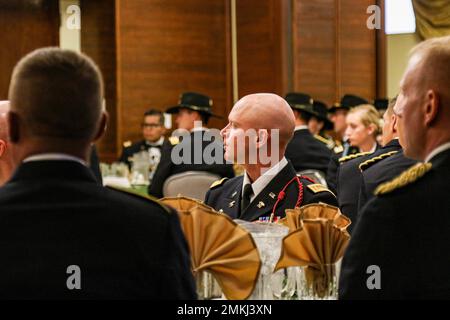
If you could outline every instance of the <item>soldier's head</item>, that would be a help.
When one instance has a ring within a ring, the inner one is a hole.
[[[364,151],[370,150],[376,142],[376,137],[381,131],[379,113],[372,105],[361,105],[350,110],[346,119],[347,126],[346,133],[352,146],[358,147]]]
[[[8,131],[7,125],[6,116],[9,110],[9,101],[0,101],[0,186],[4,184],[10,177],[13,171],[15,166],[13,161],[11,152],[10,148],[11,146],[9,142]]]
[[[383,116],[383,121],[382,136],[381,143],[383,146],[385,145],[395,138],[398,138],[397,119],[397,117],[393,111],[395,105],[398,97],[394,97],[389,103],[388,107],[384,113]]]
[[[224,141],[225,151],[225,158],[230,161],[239,162],[237,158],[244,159],[243,164],[254,164],[249,162],[252,157],[252,150],[257,150],[258,154],[263,151],[272,157],[276,156],[277,160],[283,158],[287,143],[292,138],[295,125],[294,115],[292,110],[288,103],[282,98],[274,94],[264,93],[248,95],[239,100],[234,106],[228,117],[229,123],[221,132]],[[257,162],[261,165],[261,160],[258,156]]]
[[[161,111],[154,109],[150,109],[145,112],[143,121],[142,125],[142,133],[145,140],[152,142],[156,142],[163,136],[165,132],[164,119],[164,115]]]
[[[406,156],[423,161],[432,150],[444,143],[450,141],[450,67],[450,36],[426,40],[411,50],[409,62],[400,84],[400,91],[394,111],[398,118],[398,124],[400,139]]]
[[[103,104],[103,85],[100,71],[91,59],[84,55],[72,51],[55,48],[42,48],[34,51],[23,58],[14,68],[9,93],[11,109],[8,115],[10,142],[15,145],[14,152],[18,162],[31,154],[49,152],[57,152],[70,154],[86,159],[92,142],[101,137],[106,127],[106,115]]]

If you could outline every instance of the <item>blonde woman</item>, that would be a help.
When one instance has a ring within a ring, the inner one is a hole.
[[[359,148],[360,152],[374,152],[379,147],[376,139],[378,134],[381,133],[381,120],[377,111],[374,106],[366,104],[367,105],[361,105],[350,110],[347,116],[346,121],[347,125],[346,134],[352,146]]]

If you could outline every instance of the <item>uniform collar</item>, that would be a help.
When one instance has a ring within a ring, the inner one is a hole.
[[[43,153],[34,155],[28,157],[23,160],[23,163],[39,161],[45,161],[49,160],[54,161],[72,161],[77,162],[87,167],[87,163],[83,159],[70,155],[62,153]]]
[[[202,131],[206,131],[209,129],[205,127],[195,127],[190,131],[191,133],[194,132]]]
[[[252,185],[253,193],[252,198],[251,196],[250,202],[252,202],[267,186],[278,173],[281,172],[288,163],[287,158],[283,157],[280,162],[279,162],[273,166],[265,172],[255,181],[252,184],[249,177],[245,171],[242,187],[242,193],[245,185],[250,183]]]
[[[434,157],[443,152],[450,149],[450,142],[446,142],[448,143],[445,143],[436,148],[426,157],[425,162],[430,162]]]
[[[368,152],[373,153],[377,150],[378,146],[379,145],[375,142],[374,147],[373,145],[372,149]]]
[[[154,142],[152,142],[145,140],[145,144],[152,147],[162,146],[164,141],[164,137],[162,135],[158,141]]]
[[[294,131],[303,130],[308,129],[308,126],[306,125],[298,125],[297,127],[296,125]]]

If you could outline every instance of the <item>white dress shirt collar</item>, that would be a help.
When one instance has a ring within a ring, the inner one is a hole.
[[[375,143],[371,150],[368,152],[372,153],[376,151],[377,147],[377,143]]]
[[[246,172],[245,171],[244,176],[242,190],[243,195],[244,186],[247,184],[252,184],[253,194],[251,197],[250,202],[251,202],[256,198],[258,194],[264,190],[264,189],[272,180],[288,163],[287,158],[283,157],[280,162],[273,166],[262,174],[257,180],[252,183]]]
[[[62,153],[40,153],[42,154],[38,154],[30,156],[23,160],[23,163],[38,161],[73,161],[77,162],[87,167],[87,163],[83,159],[70,155]]]
[[[429,162],[433,158],[440,153],[441,153],[449,149],[450,149],[450,142],[446,142],[448,143],[445,143],[436,148],[426,157],[425,162]]]
[[[202,131],[206,131],[209,129],[205,127],[194,127],[191,131],[191,132]]]
[[[146,141],[146,144],[153,147],[156,146],[162,146],[164,141],[164,137],[162,135],[158,141],[154,142]]]
[[[295,131],[301,130],[308,129],[308,126],[306,125],[297,125],[299,126],[295,126],[294,132]]]

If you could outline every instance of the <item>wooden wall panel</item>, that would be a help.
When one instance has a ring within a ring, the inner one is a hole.
[[[294,83],[295,90],[310,93],[314,98],[322,100],[330,104],[338,101],[343,94],[348,93],[356,94],[372,100],[376,95],[377,83],[376,58],[377,60],[376,32],[367,28],[366,23],[368,16],[366,12],[367,8],[374,1],[366,0],[324,0],[320,1],[295,0],[293,5]]]
[[[230,29],[229,20],[230,3],[226,0],[205,1],[201,0],[116,0],[116,11],[118,96],[118,144],[127,139],[136,140],[140,138],[140,125],[143,112],[151,106],[163,110],[177,103],[180,93],[187,91],[197,91],[207,94],[213,98],[215,112],[223,116],[224,120],[212,120],[210,126],[221,128],[225,123],[227,115],[232,106]]]
[[[334,102],[336,91],[335,93],[336,72],[335,68],[336,44],[335,16],[336,12],[335,0],[312,1],[302,0],[294,0],[293,7],[293,47],[294,89],[295,91],[308,93],[317,99],[330,103]]]
[[[53,0],[43,0],[38,2],[29,0],[0,0],[0,37],[1,41],[0,58],[0,100],[7,99],[10,79],[12,71],[17,62],[25,55],[37,48],[49,46],[58,46],[59,42],[59,11],[58,2]]]
[[[287,60],[289,56],[286,50],[288,38],[286,32],[289,21],[283,18],[290,7],[289,0],[246,0],[236,2],[237,30],[237,52],[239,97],[252,93],[263,92],[273,92],[283,96],[286,93],[288,80]]]
[[[82,15],[81,42],[81,50],[92,58],[98,64],[103,76],[105,87],[105,94],[106,106],[109,116],[108,128],[105,135],[97,144],[98,151],[101,161],[106,162],[112,162],[117,160],[117,155],[120,151],[117,147],[117,111],[116,78],[116,52],[115,17],[115,9],[114,2],[110,0],[81,0],[80,4]]]
[[[339,76],[337,95],[339,97],[346,93],[354,93],[372,101],[376,96],[376,59],[377,55],[376,44],[376,31],[367,28],[366,23],[369,16],[366,12],[368,7],[375,2],[372,0],[344,0],[339,2],[339,17],[338,26],[339,42],[338,63],[337,67]]]

